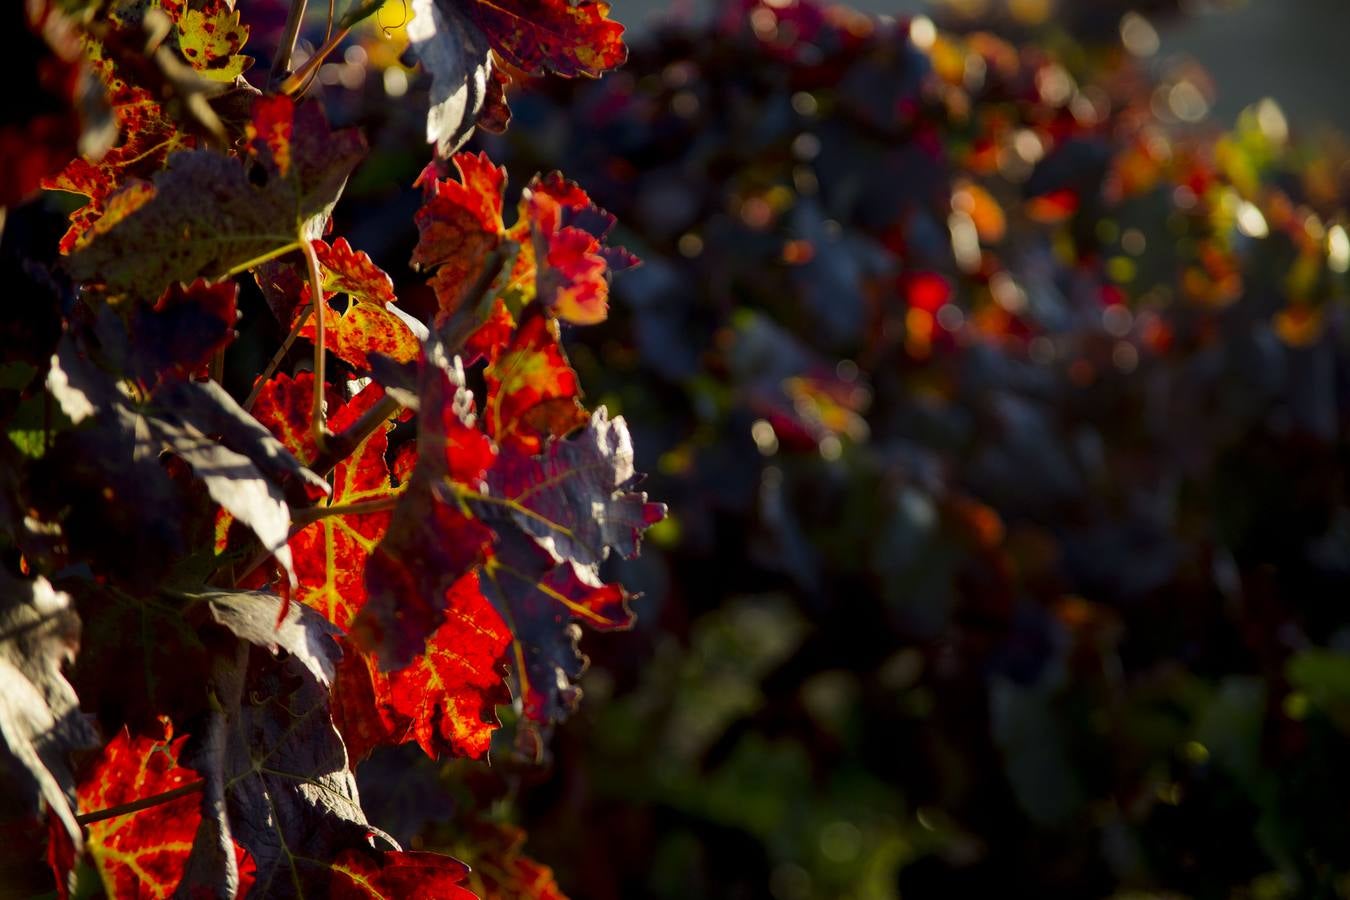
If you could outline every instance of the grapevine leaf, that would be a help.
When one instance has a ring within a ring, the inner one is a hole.
[[[113,897],[169,896],[177,889],[185,874],[202,817],[200,794],[190,792],[138,811],[95,822],[89,825],[87,848],[105,890]],[[174,737],[170,728],[162,738],[134,737],[124,730],[111,740],[79,784],[79,805],[84,812],[94,812],[128,804],[184,788],[198,781],[197,773],[179,762],[189,737]],[[245,862],[242,849],[234,846],[237,885],[226,896],[243,895],[251,885],[251,867]]]
[[[509,513],[517,526],[540,541],[558,559],[568,559],[583,565],[599,564],[611,548],[627,559],[636,556],[642,531],[665,516],[664,504],[647,502],[646,494],[627,490],[639,479],[634,468],[631,440],[623,418],[609,419],[604,407],[595,412],[587,426],[570,439],[551,442],[538,457],[504,451],[487,475],[491,495],[511,499],[516,506]],[[502,517],[498,506],[479,504],[480,515],[489,519]]]
[[[438,154],[443,157],[452,153],[468,139],[487,96],[492,68],[488,44],[483,34],[451,5],[439,0],[414,0],[412,7],[413,17],[406,29],[412,49],[432,77],[426,128],[426,140],[436,145]]]
[[[125,484],[126,495],[105,498],[126,500],[153,489],[171,497],[167,474],[156,461],[165,447],[185,462],[206,487],[213,500],[252,530],[289,573],[294,573],[287,541],[290,517],[285,491],[328,493],[328,485],[303,467],[281,444],[214,383],[172,382],[162,386],[140,407],[112,388],[102,371],[81,356],[73,341],[66,339],[53,357],[47,385],[65,412],[77,424],[92,418],[88,428],[65,433],[78,446],[93,445],[104,455],[113,450],[110,460],[93,459],[94,468],[124,469],[137,478],[109,477],[106,483]]]
[[[85,52],[93,71],[104,87],[116,126],[122,136],[122,142],[96,157],[82,156],[71,161],[58,173],[42,182],[43,187],[89,197],[89,202],[70,216],[70,225],[60,244],[62,253],[69,253],[88,242],[93,234],[94,225],[107,215],[113,197],[126,186],[127,194],[119,198],[118,205],[125,210],[130,200],[144,198],[145,190],[137,179],[147,179],[163,168],[166,160],[172,153],[195,146],[196,140],[190,135],[182,132],[149,90],[129,81],[114,62],[103,41],[86,38]],[[134,40],[131,34],[139,32],[137,23],[128,21],[114,9],[109,14],[107,41]]]
[[[222,658],[213,682],[223,708],[216,718],[225,731],[220,753],[202,757],[224,785],[228,822],[234,839],[252,854],[258,868],[253,896],[283,898],[326,896],[357,896],[351,877],[354,872],[373,885],[386,884],[384,870],[390,868],[389,886],[403,886],[398,875],[406,860],[393,841],[370,825],[362,812],[347,754],[330,715],[328,689],[293,658],[277,659],[263,652],[246,650],[232,660]],[[415,896],[447,896],[448,876],[463,869],[454,860],[426,855],[423,876],[437,892]],[[372,865],[352,864],[353,850],[366,854]],[[394,853],[372,850],[371,838],[376,836]]]
[[[570,562],[557,563],[531,538],[509,526],[500,530],[492,559],[485,568],[482,579],[484,595],[493,603],[511,629],[516,663],[513,674],[527,719],[546,725],[563,719],[575,706],[581,691],[575,684],[588,663],[577,647],[581,632],[574,622],[584,622],[599,631],[629,628],[633,620],[624,591],[616,585],[603,585],[590,567],[578,567]]]
[[[329,896],[335,900],[476,900],[476,894],[462,886],[468,874],[468,867],[453,858],[433,853],[412,851],[389,851],[374,853],[354,849],[344,852],[333,864],[334,875]]]
[[[384,668],[403,668],[423,649],[427,638],[440,624],[450,587],[483,560],[492,532],[468,515],[448,486],[454,484],[478,486],[494,454],[488,437],[471,425],[472,396],[464,387],[464,375],[457,359],[452,365],[438,348],[430,345],[419,374],[420,419],[416,460],[407,488],[397,503],[389,530],[372,555],[366,569],[367,602],[353,624],[353,635],[359,645],[376,651]]]
[[[239,53],[249,36],[249,27],[240,22],[240,13],[224,0],[209,1],[169,12],[177,28],[179,49],[188,62],[198,74],[213,81],[232,82],[252,65],[253,60]],[[170,10],[170,4],[166,3],[166,11]]]
[[[340,315],[325,303],[322,308],[326,327],[325,346],[336,356],[361,371],[370,371],[371,365],[370,354],[377,353],[401,363],[413,362],[420,354],[421,340],[427,335],[424,325],[396,309],[392,281],[386,273],[377,267],[366,253],[353,250],[344,238],[340,238],[331,246],[322,241],[313,241],[324,279],[323,286],[326,299],[336,294],[345,294],[349,300],[346,310]],[[301,329],[300,336],[313,341],[317,331],[312,319]],[[308,302],[309,288],[306,284],[301,288],[305,299],[299,306],[303,308]]]
[[[490,130],[501,131],[509,117],[499,73],[494,72],[490,49],[530,76],[549,72],[566,77],[596,76],[623,63],[628,55],[622,39],[623,26],[608,19],[609,4],[590,0],[415,0],[408,33],[412,49],[433,77],[427,121],[427,141],[436,144],[439,156],[446,157],[466,141],[478,121]]]
[[[438,324],[463,305],[465,289],[476,282],[491,251],[504,246],[517,248],[503,292],[516,309],[538,296],[555,316],[579,324],[593,324],[607,317],[608,274],[634,265],[637,259],[620,248],[610,248],[604,244],[614,218],[591,203],[582,189],[556,174],[533,180],[522,194],[515,223],[507,229],[503,221],[504,169],[494,166],[484,154],[457,153],[452,159],[460,179],[436,179],[430,167],[420,177],[425,199],[415,218],[420,236],[411,261],[416,269],[435,269],[431,282],[438,300]]]
[[[98,745],[93,730],[79,710],[76,694],[62,672],[62,666],[73,659],[79,639],[80,624],[67,594],[55,590],[43,577],[27,582],[0,571],[0,739],[0,784],[0,819],[7,821],[19,816],[36,817],[45,805],[54,815],[77,848],[81,842],[81,831],[74,818],[75,782],[67,760],[69,753]]]
[[[548,438],[562,436],[587,422],[588,417],[580,402],[580,390],[576,374],[568,363],[559,339],[558,325],[532,306],[524,314],[517,330],[483,372],[488,392],[484,414],[488,432],[501,446],[527,453],[537,453]]]
[[[513,65],[531,75],[548,72],[565,77],[587,76],[596,78],[604,71],[621,65],[628,56],[622,37],[624,26],[608,19],[609,4],[594,0],[460,0],[455,4],[486,36],[493,49]]]
[[[285,650],[321,682],[330,685],[334,677],[333,640],[341,632],[319,614],[299,604],[286,604],[278,595],[262,592],[213,592],[201,596],[208,604],[213,621],[231,631],[236,637],[275,653]]]
[[[353,756],[359,758],[375,745],[413,740],[433,759],[444,753],[481,759],[487,752],[493,731],[499,726],[494,708],[511,700],[502,677],[501,662],[511,638],[499,616],[480,593],[477,576],[471,572],[453,585],[447,593],[445,620],[427,640],[425,650],[406,668],[390,673],[380,672],[371,657],[354,653],[344,657],[335,691],[338,701],[335,718]]]
[[[444,621],[427,640],[424,651],[409,668],[393,673],[380,673],[373,659],[355,647],[347,646],[334,689],[334,718],[353,758],[364,757],[376,745],[416,740],[429,755],[483,756],[497,723],[494,706],[509,701],[499,667],[509,638],[496,613],[478,594],[475,577],[467,575],[449,589]],[[291,538],[299,582],[296,597],[345,629],[365,603],[366,588],[362,578],[369,556],[388,529],[391,511],[326,516],[302,529]],[[378,428],[334,469],[332,505],[343,506],[396,496],[386,461],[387,434]],[[280,375],[261,390],[256,408],[260,419],[301,456],[314,451],[306,424],[313,377],[304,372],[293,379]],[[332,425],[340,431],[370,408],[383,394],[372,385],[345,404],[333,404]]]
[[[214,353],[228,345],[234,338],[234,327],[238,317],[238,285],[229,280],[213,284],[199,278],[193,284],[172,284],[154,304],[138,303],[131,314],[129,325],[134,360],[143,380],[151,383],[160,377],[183,380],[200,374]]]
[[[70,256],[69,266],[76,278],[101,280],[114,290],[134,293],[160,289],[170,282],[222,277],[297,246],[301,230],[332,206],[365,149],[364,141],[356,130],[331,132],[320,107],[314,103],[296,105],[287,97],[262,97],[254,102],[249,164],[207,149],[176,152],[153,181],[132,183],[108,201],[111,207],[127,192],[134,192],[135,206],[124,214],[110,212],[93,225],[94,237]]]
[[[365,589],[362,576],[368,557],[388,528],[392,512],[385,510],[376,512],[326,516],[301,528],[289,539],[298,581],[295,598],[340,628],[348,629],[357,611],[365,604]],[[313,388],[313,374],[300,372],[294,379],[281,373],[262,387],[255,404],[256,418],[301,459],[313,459],[317,452],[308,424]],[[333,472],[333,493],[326,505],[343,506],[396,497],[386,460],[387,442],[385,430],[376,428],[347,458],[339,462]],[[341,431],[379,401],[383,394],[378,386],[368,387],[346,404],[330,400],[331,425]]]
[[[487,258],[503,241],[506,232],[502,217],[506,170],[494,165],[485,154],[458,153],[451,159],[459,174],[459,179],[436,179],[430,168],[418,179],[424,188],[424,203],[415,216],[419,239],[412,256],[412,267],[422,270],[436,269],[431,282],[438,300],[437,326],[441,324],[462,305],[464,291],[479,278]]]

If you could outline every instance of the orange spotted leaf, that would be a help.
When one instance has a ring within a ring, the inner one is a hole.
[[[635,256],[604,244],[614,218],[591,203],[584,191],[556,174],[534,179],[523,192],[515,223],[508,228],[503,221],[504,170],[493,165],[484,154],[461,153],[452,157],[461,179],[436,180],[430,169],[423,173],[424,203],[416,217],[420,237],[413,256],[414,267],[435,270],[431,282],[438,300],[438,321],[442,321],[467,301],[466,292],[477,282],[489,253],[502,247],[515,250],[501,294],[517,310],[539,296],[555,316],[577,324],[593,324],[607,317],[608,275],[637,263]]]
[[[391,278],[373,262],[366,253],[353,250],[344,238],[339,238],[331,246],[322,241],[313,241],[324,278],[325,301],[339,294],[347,295],[347,308],[340,314],[325,302],[322,308],[326,330],[325,347],[343,361],[362,371],[370,370],[370,354],[378,353],[400,362],[413,362],[420,352],[420,324],[394,307],[395,297]],[[317,334],[312,317],[301,329],[300,336],[312,341]],[[298,308],[303,309],[308,303],[309,291],[307,283],[302,289],[302,298]]]
[[[365,600],[363,574],[366,560],[389,526],[390,510],[326,516],[297,531],[290,539],[298,583],[294,597],[323,615],[340,628],[347,628]],[[294,379],[282,374],[267,383],[259,393],[253,413],[297,458],[308,462],[317,454],[308,421],[314,381],[311,373],[299,373]],[[385,458],[387,435],[378,428],[333,469],[333,492],[324,505],[343,506],[380,500],[392,500],[397,496]],[[369,386],[346,404],[329,397],[330,425],[339,432],[382,398],[382,388]]]
[[[209,0],[201,4],[194,4],[194,8],[183,8],[177,15],[171,14],[177,28],[179,49],[192,68],[201,76],[214,81],[231,82],[249,68],[253,61],[240,53],[249,36],[249,27],[240,22],[240,13],[223,0]]]

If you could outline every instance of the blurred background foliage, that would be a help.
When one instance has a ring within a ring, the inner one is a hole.
[[[1350,895],[1350,510],[1346,499],[1350,366],[1346,335],[1350,146],[1314,126],[1345,113],[1337,81],[1308,64],[1271,70],[1257,51],[1288,53],[1288,32],[1267,27],[1247,53],[1231,41],[1217,75],[1181,52],[1243,23],[1298,17],[1310,47],[1343,42],[1347,4],[997,0],[867,6],[885,17],[791,1],[673,5],[663,23],[645,21],[647,6],[620,0],[617,17],[641,22],[626,69],[599,82],[515,86],[512,129],[477,143],[510,167],[516,189],[536,170],[562,169],[620,218],[618,238],[646,262],[618,279],[609,323],[573,336],[568,350],[592,398],[629,418],[649,491],[672,506],[642,559],[616,568],[641,598],[635,634],[587,636],[586,698],[541,768],[512,757],[507,734],[490,770],[393,751],[376,755],[360,773],[371,814],[412,845],[464,850],[485,835],[528,844],[573,898],[855,898],[1001,896],[1264,898]],[[426,158],[419,117],[425,80],[399,62],[402,7],[394,2],[318,78],[330,109],[383,135],[338,212],[339,230],[396,274],[405,308],[432,302],[407,266],[414,176]],[[1232,104],[1226,78],[1245,90],[1269,78],[1274,93],[1313,78],[1327,97]],[[502,896],[519,896],[532,872],[478,872]],[[255,20],[281,28],[282,3],[244,0]],[[476,803],[431,805],[435,780]],[[254,370],[245,335],[235,353],[240,374]],[[493,809],[487,820],[463,821],[469,807]]]

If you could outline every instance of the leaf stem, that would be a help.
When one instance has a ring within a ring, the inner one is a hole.
[[[348,504],[327,506],[319,506],[295,510],[292,515],[292,526],[304,526],[331,516],[368,514],[390,510],[397,504],[400,495],[392,495],[376,499]]]
[[[323,62],[349,34],[350,29],[342,28],[336,32],[296,71],[285,78],[278,88],[279,93],[291,96],[301,92],[309,82],[313,74]]]
[[[198,780],[171,790],[134,801],[76,816],[76,820],[80,825],[85,826],[112,818],[133,813],[160,805],[181,797],[203,791],[206,781]]]
[[[261,374],[256,379],[254,385],[243,406],[244,410],[250,412],[263,386],[274,373],[298,337],[313,310],[312,302],[301,313],[297,318],[290,332]]]
[[[385,0],[367,0],[352,9],[339,20],[337,31],[330,30],[329,37],[319,49],[297,70],[284,79],[278,88],[278,92],[292,96],[303,91],[320,65],[327,59],[348,36],[352,28],[361,21],[378,11]]]
[[[322,280],[317,255],[310,240],[302,234],[301,244],[308,266],[312,307],[314,311],[315,330],[314,345],[314,388],[311,412],[311,432],[320,453],[324,450],[328,435],[324,402],[326,351],[325,341],[326,319],[323,306],[325,302],[322,286]]]
[[[291,0],[290,6],[281,42],[279,44],[274,58],[269,80],[272,84],[276,84],[288,74],[292,57],[307,6],[307,0]]]
[[[321,477],[326,477],[338,463],[355,451],[357,447],[378,428],[402,410],[402,404],[386,395],[348,427],[338,434],[329,437],[313,461],[307,467]]]

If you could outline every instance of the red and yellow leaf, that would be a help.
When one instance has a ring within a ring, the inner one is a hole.
[[[487,389],[485,416],[488,432],[502,447],[512,447],[526,453],[537,453],[548,438],[562,436],[587,422],[589,417],[580,402],[580,390],[576,374],[568,363],[559,339],[557,323],[538,312],[527,310],[509,343],[497,353],[484,372]]]
[[[329,889],[329,900],[477,900],[476,895],[463,886],[468,874],[468,867],[453,858],[429,852],[393,851],[378,853],[352,849],[340,854],[331,866],[333,875]]]
[[[367,253],[352,250],[345,238],[338,238],[331,246],[322,241],[314,241],[313,245],[320,262],[326,301],[337,294],[345,294],[348,299],[346,311],[338,313],[325,302],[322,311],[325,318],[325,348],[341,359],[359,370],[370,370],[370,354],[378,353],[400,362],[412,362],[420,353],[420,340],[412,322],[392,305],[396,301],[391,278],[372,261]],[[301,329],[300,336],[312,341],[317,334],[312,317]],[[310,296],[307,283],[303,289],[298,309],[304,309]]]
[[[532,75],[548,72],[566,77],[586,76],[593,77],[622,64],[627,59],[627,49],[623,42],[623,26],[609,19],[610,4],[593,0],[468,0],[460,5],[463,11],[484,33],[493,49],[515,66]]]
[[[107,896],[121,898],[162,898],[172,896],[183,875],[201,817],[201,793],[191,792],[142,810],[89,824],[86,846]],[[110,742],[78,788],[79,807],[86,813],[124,805],[186,787],[200,780],[196,772],[178,763],[187,736],[173,737],[169,728],[162,741],[144,737],[131,738],[125,730]],[[245,896],[251,883],[250,867],[244,860],[244,851],[236,846],[241,878],[239,897]]]
[[[556,174],[533,180],[523,193],[515,223],[507,229],[502,219],[505,173],[482,154],[460,153],[452,158],[461,180],[435,179],[429,168],[419,180],[427,194],[416,218],[420,238],[412,262],[421,269],[435,269],[431,283],[438,299],[438,318],[442,321],[467,301],[465,293],[478,281],[489,253],[509,244],[517,251],[501,293],[518,309],[538,296],[553,315],[575,324],[595,324],[607,316],[608,274],[633,265],[637,260],[624,250],[603,244],[614,219],[593,205],[583,190]]]
[[[290,539],[298,583],[294,598],[316,610],[340,628],[347,628],[365,600],[363,577],[366,560],[387,529],[392,514],[389,510],[326,516],[297,531]],[[313,388],[312,373],[300,373],[294,378],[282,374],[267,383],[259,393],[253,413],[301,462],[309,462],[317,455],[309,422]],[[333,492],[324,505],[345,506],[384,499],[391,501],[397,496],[385,458],[388,437],[383,429],[375,429],[332,473]],[[339,431],[383,398],[383,390],[371,385],[346,404],[330,397],[330,425]]]

